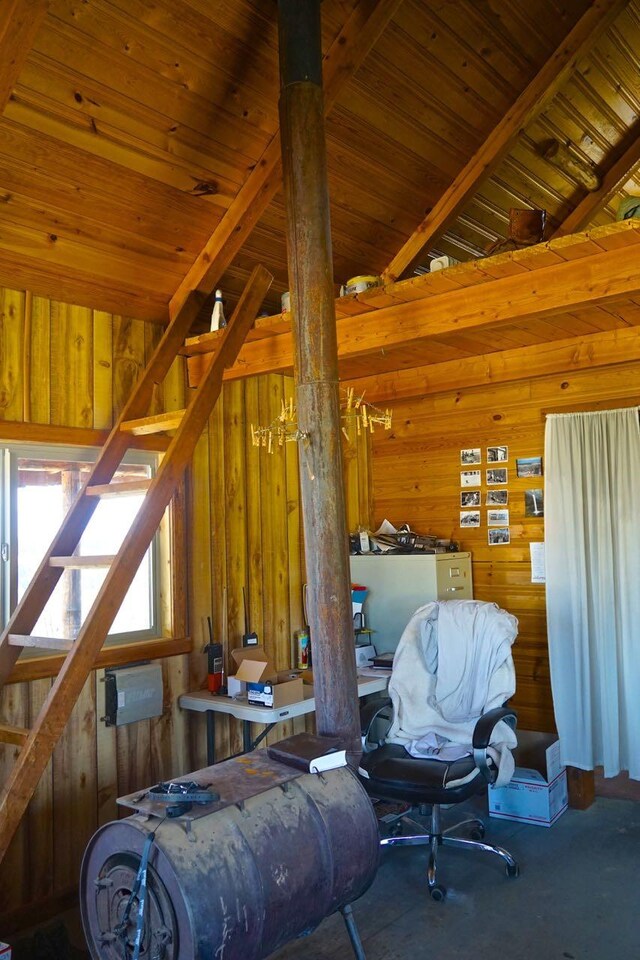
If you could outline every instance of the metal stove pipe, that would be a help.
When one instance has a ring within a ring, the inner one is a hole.
[[[307,607],[313,653],[317,727],[320,734],[338,736],[349,746],[351,763],[357,764],[361,751],[345,505],[344,501],[335,307],[323,106],[320,0],[278,0],[281,90],[280,97],[280,122],[287,229],[289,284],[291,293],[298,425],[309,436],[309,442],[299,444],[301,493],[308,583]]]

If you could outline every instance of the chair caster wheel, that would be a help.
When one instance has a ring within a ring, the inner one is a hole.
[[[446,894],[446,888],[440,885],[436,885],[430,888],[430,895],[433,900],[437,902],[441,902],[445,900]]]
[[[520,872],[518,864],[513,865],[515,866],[507,865],[506,869],[506,873],[507,877],[511,878],[515,878],[519,877]]]
[[[476,841],[480,841],[484,839],[485,835],[485,830],[484,826],[480,827],[478,826],[471,830],[469,835],[470,839]]]

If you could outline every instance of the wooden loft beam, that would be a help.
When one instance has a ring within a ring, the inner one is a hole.
[[[638,251],[640,247],[640,220],[629,220],[521,250],[484,259],[373,290],[349,301],[361,310],[357,316],[342,316],[337,322],[339,361],[404,346],[425,344],[432,338],[540,317],[557,315],[612,300],[634,296],[640,292],[640,272],[638,268]],[[292,333],[287,332],[245,343],[234,366],[226,372],[226,379],[236,379],[263,373],[289,371],[293,366]],[[206,355],[191,356],[188,361],[193,384],[207,364]],[[214,349],[216,334],[211,334],[211,342]]]
[[[640,331],[636,326],[575,337],[432,364],[344,381],[343,386],[353,387],[357,396],[365,392],[368,400],[378,403],[385,403],[416,398],[457,389],[514,382],[539,377],[640,361]]]
[[[29,53],[38,30],[46,14],[50,0],[4,0],[0,14],[0,115],[4,112],[7,103]]]
[[[603,174],[601,187],[596,191],[588,193],[577,205],[556,230],[553,235],[553,239],[582,230],[586,227],[598,211],[610,201],[613,196],[633,174],[636,168],[640,163],[640,122],[636,122],[625,139],[627,146],[623,151],[610,165]]]
[[[264,211],[282,185],[282,172],[279,128],[259,160],[176,291],[169,304],[170,318],[175,316],[191,290],[210,293],[247,239]],[[361,0],[323,59],[324,112],[326,116],[333,106],[340,92],[359,67],[392,18],[402,0]]]
[[[383,273],[384,281],[399,279],[447,227],[476,192],[481,182],[490,176],[507,152],[520,131],[536,116],[542,112],[595,41],[625,6],[628,0],[595,0],[531,82],[447,189],[393,259]]]

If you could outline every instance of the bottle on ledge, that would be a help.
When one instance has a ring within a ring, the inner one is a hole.
[[[216,290],[214,304],[211,317],[210,331],[212,332],[221,329],[227,325],[224,313],[222,294],[222,290]]]

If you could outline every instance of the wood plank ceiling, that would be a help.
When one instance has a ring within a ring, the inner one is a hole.
[[[30,288],[36,293],[139,318],[166,322],[170,301],[278,130],[277,42],[274,0],[51,0],[0,119],[0,284]],[[382,272],[420,222],[590,6],[589,0],[455,0],[403,0],[355,73],[342,87],[327,120],[335,277],[337,284],[359,273]],[[542,206],[555,230],[586,194],[575,178],[538,154],[539,143],[552,137],[569,144],[578,157],[602,170],[636,143],[640,105],[640,0],[633,0],[624,7],[545,109],[521,131],[506,157],[423,259],[445,252],[463,261],[482,254],[493,240],[505,235],[510,206]],[[276,277],[268,307],[273,313],[287,284],[283,203],[277,194],[220,280],[230,308],[255,264],[262,261]],[[323,11],[324,47],[328,50],[354,13],[382,8],[388,0],[324,0]],[[596,224],[612,221],[621,195],[640,189],[640,179],[624,172],[616,178],[614,198],[594,214]],[[469,341],[468,350],[478,352],[483,345]]]

